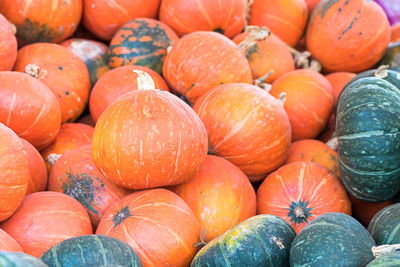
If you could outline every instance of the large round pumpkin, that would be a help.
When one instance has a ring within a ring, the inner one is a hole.
[[[122,96],[106,109],[97,122],[93,139],[93,158],[96,165],[110,181],[127,188],[134,189],[142,189],[179,184],[191,179],[205,159],[207,152],[207,133],[200,119],[188,105],[171,93],[159,90],[150,89],[133,91]]]
[[[105,109],[115,101],[119,97],[126,93],[136,90],[151,89],[160,89],[169,91],[168,87],[162,77],[147,67],[132,65],[134,66],[126,66],[113,69],[104,74],[104,75],[96,84],[91,92],[89,104],[90,112],[94,122],[96,122]]]
[[[53,141],[60,128],[61,120],[61,115],[60,106],[55,96],[46,85],[34,78],[26,74],[14,72],[0,72],[0,121],[13,130],[17,134],[31,143],[39,150],[43,149]]]
[[[188,266],[195,254],[197,249],[194,245],[199,241],[200,227],[195,216],[186,203],[178,196],[173,192],[163,189],[151,189],[134,193],[116,202],[105,214],[97,229],[96,234],[102,234],[117,238],[129,244],[139,256],[144,266],[174,266],[178,267]]]
[[[260,179],[264,178],[266,174],[272,171],[281,165],[286,158],[291,141],[291,130],[288,118],[281,103],[264,90],[252,85],[239,83],[221,85],[203,95],[196,103],[193,108],[203,122],[207,130],[209,142],[209,153],[223,157],[239,167],[243,172],[249,176],[256,176]]]
[[[236,44],[224,36],[220,34],[212,32],[194,32],[183,37],[175,43],[165,60],[163,67],[163,74],[171,89],[185,96],[190,102],[194,103],[197,98],[214,87],[224,83],[232,83],[237,82],[252,83],[252,73],[248,62],[244,54]]]
[[[387,207],[383,209],[377,213],[375,215],[368,226],[368,230],[378,245],[393,244],[400,244],[400,231],[399,227],[400,219],[400,203],[396,203]]]
[[[5,230],[0,229],[0,251],[6,251],[23,252],[23,251],[20,245],[8,234],[4,231]]]
[[[247,177],[240,169],[228,161],[222,158],[209,155],[206,159],[193,179],[187,182],[177,186],[173,189],[189,206],[196,216],[205,235],[204,241],[208,242],[228,230],[239,222],[243,221],[256,214],[256,196],[254,190]]]
[[[1,43],[0,50],[0,71],[4,71],[11,70],[14,64],[17,57],[17,40],[13,29],[11,25],[7,19],[0,13],[0,39]]]
[[[2,0],[0,3],[0,12],[16,26],[17,32],[18,43],[20,46],[32,43],[41,42],[60,42],[71,36],[79,24],[82,14],[82,1],[80,0],[61,1],[57,0],[37,0],[33,1],[19,0]]]
[[[391,32],[389,22],[383,10],[378,4],[373,1],[365,0],[339,0],[335,1],[324,1],[314,9],[307,28],[307,48],[312,54],[323,66],[328,72],[339,71],[359,72],[368,69],[378,62],[383,55],[389,43]]]
[[[38,192],[27,195],[18,210],[7,220],[1,223],[0,227],[15,239],[21,246],[25,253],[38,257],[54,245],[62,241],[71,237],[83,235],[92,234],[92,226],[88,215],[84,207],[78,201],[67,195],[57,192],[47,192]]]
[[[346,192],[338,177],[336,176],[326,168],[316,163],[310,162],[293,162],[280,168],[268,176],[260,186],[257,192],[257,214],[272,214],[281,217],[291,224],[297,233],[311,221],[322,214],[330,212],[342,212],[351,215],[351,204]]]

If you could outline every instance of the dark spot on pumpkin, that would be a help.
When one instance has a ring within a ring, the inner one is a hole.
[[[120,224],[127,218],[133,216],[130,212],[129,208],[127,205],[120,210],[117,211],[116,215],[113,216],[112,220],[114,224],[114,227],[118,226]]]
[[[350,30],[353,26],[354,24],[357,20],[361,11],[362,10],[358,10],[357,15],[358,13],[358,15],[354,17],[352,21],[350,23],[348,27],[342,32],[338,38],[338,40],[340,40],[346,32]]]
[[[305,222],[308,223],[308,218],[312,215],[310,211],[314,208],[308,208],[307,206],[309,202],[308,201],[304,202],[301,201],[301,200],[297,200],[299,201],[297,202],[292,201],[289,208],[287,208],[289,211],[287,216],[291,218],[290,222],[294,222],[296,224],[300,224]]]
[[[338,10],[339,14],[342,10],[342,8],[339,8]]]
[[[256,42],[254,45],[250,47],[251,48],[247,50],[246,54],[246,58],[250,61],[254,60],[253,59],[254,54],[260,54],[259,49],[259,47]]]
[[[188,93],[194,88],[196,84],[194,83],[192,83],[190,87],[187,89],[187,93]]]
[[[63,70],[63,67],[61,66],[58,67],[59,70]]]
[[[17,24],[17,30],[16,37],[20,40],[19,45],[23,45],[40,42],[51,42],[56,38],[62,35],[63,33],[62,31],[58,32],[51,28],[50,28],[48,24],[39,24],[38,22],[34,22],[27,18],[26,18],[22,24]]]
[[[59,93],[58,96],[60,99],[62,97]]]
[[[330,0],[332,1],[327,1],[323,4],[321,14],[321,18],[325,18],[324,17],[326,13],[329,9],[332,6],[340,0]]]
[[[360,37],[363,33],[361,32],[359,32]]]
[[[222,34],[224,34],[224,30],[220,28],[216,28],[212,31]]]
[[[65,93],[68,97],[69,93],[67,90]]]

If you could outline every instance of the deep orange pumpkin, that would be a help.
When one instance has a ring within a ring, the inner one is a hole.
[[[193,179],[185,183],[172,188],[189,206],[196,216],[202,230],[205,235],[204,241],[208,242],[237,224],[242,221],[252,216],[256,215],[256,197],[255,192],[246,175],[237,167],[223,158],[209,155]]]
[[[61,120],[61,115],[60,106],[55,96],[48,87],[38,80],[26,74],[15,72],[6,72],[0,72],[0,121],[10,128],[21,137],[27,140],[39,150],[43,149],[53,141],[60,128]]]
[[[34,146],[24,139],[22,137],[21,140],[22,144],[27,157],[27,160],[30,173],[30,178],[28,184],[28,188],[26,194],[34,193],[35,192],[42,191],[46,190],[48,175],[45,163],[41,155]]]
[[[390,40],[391,31],[389,22],[383,10],[376,2],[367,0],[339,0],[335,1],[324,1],[314,9],[307,28],[306,40],[308,49],[312,54],[323,66],[329,72],[341,71],[358,72],[368,69],[378,62],[383,55]]]
[[[391,42],[396,42],[400,41],[400,22],[397,23],[391,26]]]
[[[160,89],[169,91],[168,87],[162,77],[155,72],[148,68],[140,66],[133,65],[131,66],[126,66],[113,69],[104,74],[104,75],[95,85],[91,93],[89,104],[91,114],[94,121],[96,122],[105,109],[115,101],[119,97],[128,92],[136,90],[151,89]]]
[[[316,163],[310,162],[293,162],[278,169],[267,177],[260,186],[257,192],[257,214],[270,214],[278,216],[290,223],[297,233],[309,222],[320,215],[329,212],[339,212],[351,215],[351,205],[345,189],[338,177],[326,168]]]
[[[23,249],[25,253],[38,257],[53,246],[69,238],[84,235],[88,235],[93,233],[89,217],[85,209],[79,202],[67,195],[62,193],[45,191],[46,192],[38,192],[27,195],[18,210],[7,220],[1,223],[0,227],[15,239]]]
[[[258,180],[264,178],[266,174],[272,171],[281,165],[284,161],[287,155],[291,141],[291,130],[288,118],[281,103],[264,90],[253,85],[240,83],[234,83],[221,85],[208,92],[197,100],[193,108],[203,122],[207,130],[209,141],[209,152],[216,155],[223,157],[239,167],[243,172],[249,176],[258,176]]]
[[[92,145],[85,145],[69,151],[63,154],[53,166],[49,177],[48,190],[65,193],[79,201],[87,210],[93,226],[95,229],[106,210],[115,202],[131,192],[115,185],[106,179],[102,173],[98,170],[93,161],[92,156]]]
[[[17,29],[18,44],[21,46],[24,45],[37,42],[60,42],[71,36],[79,24],[82,14],[82,1],[80,0],[61,1],[55,0],[37,0],[33,1],[19,0],[2,0],[0,3],[0,12],[14,24],[16,25]]]
[[[283,41],[292,46],[296,45],[302,35],[307,23],[308,11],[306,3],[302,0],[254,0],[251,6],[249,25],[266,26]]]
[[[352,206],[352,210],[353,216],[359,220],[363,225],[367,227],[374,216],[375,214],[384,208],[392,204],[394,199],[390,199],[386,201],[380,202],[369,202],[360,200],[354,197],[350,194],[349,193],[349,197],[351,201]]]
[[[5,230],[0,229],[0,251],[20,252],[24,252],[23,251],[21,247],[15,239],[14,239],[8,234],[4,231]]]
[[[334,96],[331,84],[324,76],[317,72],[309,69],[303,69],[290,72],[283,75],[272,84],[271,95],[277,98],[285,97],[284,107],[288,115],[292,129],[292,140],[309,139],[317,137],[319,133],[323,130],[328,121],[334,105]]]
[[[194,32],[183,37],[177,41],[167,56],[163,66],[163,75],[171,89],[185,96],[190,102],[194,103],[197,98],[214,87],[224,83],[232,83],[237,82],[252,83],[252,76],[249,64],[243,53],[236,44],[224,36],[220,34],[212,32]]]
[[[132,19],[140,17],[148,17],[153,18],[157,17],[160,3],[161,0],[112,0],[114,1],[106,0],[84,0],[83,22],[86,28],[87,28],[98,37],[105,40],[111,40],[117,30],[125,23]]]
[[[62,113],[62,122],[71,122],[77,119],[83,111],[88,101],[89,96],[90,84],[88,71],[83,61],[76,55],[61,45],[46,43],[38,43],[25,46],[19,50],[16,63],[13,70],[27,73],[38,79],[48,86],[58,98]]]
[[[172,266],[181,267],[188,266],[195,254],[197,249],[194,245],[199,241],[200,227],[198,222],[195,216],[188,206],[181,198],[171,191],[163,189],[151,189],[134,193],[116,202],[105,214],[97,229],[96,234],[101,234],[117,238],[129,244],[139,256],[142,262],[144,267],[155,266]]]
[[[0,40],[1,44],[0,49],[0,71],[4,71],[11,70],[14,64],[17,57],[17,40],[13,29],[11,25],[7,19],[0,13]]]
[[[315,6],[321,2],[321,0],[305,0],[306,3],[308,8],[309,14],[311,14],[311,13],[315,7]]]

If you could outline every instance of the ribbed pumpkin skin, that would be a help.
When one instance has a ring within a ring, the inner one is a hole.
[[[290,255],[290,267],[305,265],[309,267],[332,266],[353,267],[364,266],[369,262],[374,259],[371,249],[375,243],[368,231],[357,221],[352,217],[342,213],[327,213],[318,217],[308,224],[295,238],[292,244]]]
[[[0,4],[0,12],[17,27],[17,33],[18,43],[20,46],[32,43],[41,42],[60,42],[71,36],[77,27],[80,21],[82,13],[82,1],[80,0],[63,1],[53,0],[39,0],[35,1],[17,0],[2,0]]]
[[[296,45],[302,35],[307,23],[308,15],[308,11],[306,3],[302,0],[254,0],[251,6],[249,25],[265,26],[275,34],[283,41],[289,45],[292,46]]]
[[[282,41],[275,35],[271,34],[270,36],[266,37],[266,39],[258,41],[249,48],[245,54],[247,59],[249,62],[253,76],[253,79],[257,79],[272,71],[271,75],[264,82],[270,83],[277,79],[278,77],[287,72],[294,70],[294,60],[291,53],[286,44]],[[245,40],[249,33],[241,33],[232,40],[239,45],[244,39]]]
[[[391,34],[389,22],[383,10],[378,4],[373,1],[365,0],[341,0],[331,1],[325,0],[314,9],[307,28],[306,40],[308,49],[316,59],[320,61],[324,68],[329,72],[340,71],[359,72],[368,69],[378,62],[383,55],[389,43]]]
[[[75,237],[63,241],[45,252],[40,258],[42,261],[50,267],[63,266],[85,267],[86,266],[119,266],[142,267],[142,265],[139,257],[129,245],[117,239],[111,237],[100,235],[87,235],[83,236]]]
[[[400,22],[397,23],[391,26],[391,42],[396,42],[400,41]]]
[[[38,192],[27,195],[21,205],[13,215],[7,220],[1,223],[0,227],[15,239],[23,249],[25,253],[38,257],[54,245],[66,239],[76,236],[92,234],[93,232],[89,217],[84,207],[76,200],[64,194],[57,192],[46,192]]]
[[[0,229],[0,251],[20,252],[24,252],[23,251],[20,245],[8,234],[4,231],[5,230]],[[1,259],[0,262],[1,264]]]
[[[187,203],[196,216],[200,224],[202,231],[206,231],[205,241],[208,242],[237,224],[238,223],[256,215],[256,197],[255,192],[246,175],[237,167],[225,159],[218,157],[209,155],[206,159],[193,179],[183,184],[177,186],[172,190],[176,193]]]
[[[377,213],[381,210],[392,204],[393,204],[393,199],[390,199],[386,201],[378,202],[369,202],[360,200],[356,198],[351,195],[349,195],[350,201],[351,199],[352,209],[352,214],[354,218],[355,218],[365,226],[367,227],[374,216]]]
[[[96,228],[106,210],[115,202],[131,192],[115,185],[106,179],[102,173],[96,167],[92,159],[92,147],[90,144],[68,151],[62,155],[53,166],[49,177],[48,190],[53,191],[60,192],[68,195],[79,201],[87,210],[93,226]]]
[[[167,53],[167,48],[175,43],[179,39],[175,32],[167,25],[154,19],[142,18],[129,21],[121,27],[114,36],[110,43],[110,51],[109,66],[112,68],[128,65],[138,65],[147,67],[161,74],[164,60]]]
[[[78,56],[85,64],[88,69],[91,87],[93,87],[97,80],[106,72],[111,68],[108,67],[109,51],[108,46],[100,42],[95,41],[86,39],[78,38],[73,38],[65,41],[60,44],[67,48]]]
[[[400,190],[400,156],[397,152],[400,148],[400,135],[394,129],[398,128],[400,117],[400,93],[397,87],[385,80],[372,77],[361,78],[357,76],[355,81],[349,83],[340,95],[336,112],[336,130],[338,141],[338,156],[340,175],[345,186],[349,193],[361,200],[376,202],[383,201],[391,198]]]
[[[223,157],[239,167],[247,176],[256,176],[260,179],[264,178],[266,174],[272,171],[281,165],[286,158],[291,141],[291,130],[288,118],[281,103],[265,91],[253,85],[241,83],[235,83],[221,85],[203,95],[195,104],[193,108],[203,122],[208,134],[209,146],[209,151],[213,154]]]
[[[286,93],[286,98],[284,103],[284,107],[288,115],[292,129],[292,140],[309,139],[313,139],[321,132],[327,123],[334,105],[334,96],[331,84],[324,76],[317,72],[309,69],[302,69],[289,72],[281,76],[272,84],[272,88],[270,94],[276,98],[280,98],[282,93]]]
[[[252,83],[252,73],[248,62],[245,56],[238,46],[232,41],[220,34],[212,32],[194,32],[184,36],[178,40],[166,57],[163,67],[163,75],[171,89],[185,96],[191,103],[195,102],[197,98],[214,87],[224,83],[233,83],[237,82]]]
[[[207,134],[203,124],[199,118],[189,106],[177,97],[168,92],[150,89],[148,90],[136,90],[122,96],[107,108],[100,117],[96,125],[93,140],[93,158],[96,165],[108,179],[118,185],[132,189],[143,189],[180,184],[192,178],[206,158],[207,150]]]
[[[60,128],[61,120],[61,115],[60,106],[55,96],[48,87],[36,79],[25,74],[14,72],[0,72],[0,122],[11,128],[18,136],[27,140],[39,150],[43,149],[53,141]]]
[[[17,51],[18,47],[16,38],[12,27],[8,20],[4,16],[0,14],[0,38],[1,42],[0,53],[0,71],[6,71],[11,70],[14,64],[17,57]]]
[[[392,70],[399,71],[400,71],[400,40],[399,42],[393,43],[391,43],[388,47],[384,56],[381,60],[377,65],[389,65],[389,66]]]
[[[112,207],[108,209],[97,229],[96,234],[101,234],[117,238],[129,244],[135,251],[141,259],[143,266],[174,266],[178,267],[188,266],[195,254],[197,249],[193,245],[199,241],[200,227],[195,216],[186,203],[178,196],[169,190],[161,189],[151,189],[134,193],[114,203]]]
[[[240,33],[243,29],[245,25],[247,10],[247,2],[244,0],[223,0],[219,1],[209,0],[202,0],[198,1],[194,0],[164,0],[161,2],[160,13],[160,20],[168,25],[180,36],[197,31],[213,31],[221,33],[231,38]]]
[[[119,97],[126,93],[136,90],[151,89],[161,89],[169,92],[169,89],[162,77],[152,70],[146,67],[134,65],[130,66],[119,67],[111,70],[104,74],[104,75],[96,84],[91,92],[89,104],[90,112],[95,123],[96,122],[105,109],[115,101]],[[144,72],[149,75],[154,83],[155,88],[147,88],[150,84],[142,82],[143,75],[140,72]]]
[[[373,218],[368,226],[368,230],[378,245],[393,244],[400,244],[400,232],[399,228],[400,224],[400,203],[396,203],[385,208],[378,212]]]
[[[235,226],[210,242],[197,253],[191,264],[191,267],[212,266],[218,267],[231,266],[256,266],[281,267],[288,266],[289,262],[289,253],[291,244],[296,234],[292,227],[286,222],[278,217],[271,215],[259,215],[250,218]]]
[[[351,204],[346,192],[338,177],[327,169],[316,163],[310,162],[295,162],[283,166],[268,176],[259,187],[257,193],[257,214],[272,214],[278,216],[291,224],[298,234],[310,221],[323,214],[330,212],[342,212],[351,215]]]
[[[393,253],[383,255],[371,261],[366,267],[395,267],[400,266],[400,252],[391,252]]]
[[[40,260],[35,257],[32,256],[21,252],[4,252],[0,251],[0,266],[5,267],[28,267],[26,266],[33,267],[49,267],[45,264]]]
[[[50,88],[57,97],[60,104],[62,115],[62,122],[72,122],[80,116],[88,102],[90,86],[89,74],[85,64],[78,56],[61,45],[46,43],[37,43],[26,46],[19,50],[16,63],[15,62],[14,71],[25,72],[37,78]],[[40,68],[38,72],[31,72],[27,70],[30,64],[35,65]]]
[[[160,3],[161,0],[137,0],[133,1],[129,0],[116,0],[112,1],[106,0],[85,0],[84,2],[83,22],[86,28],[88,29],[98,37],[104,40],[111,40],[117,30],[125,23],[132,19],[140,17],[148,17],[153,18],[157,17]]]

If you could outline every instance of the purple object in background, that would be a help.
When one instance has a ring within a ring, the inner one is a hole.
[[[398,22],[400,22],[400,0],[375,0],[384,10],[388,17],[390,22],[392,25]]]

